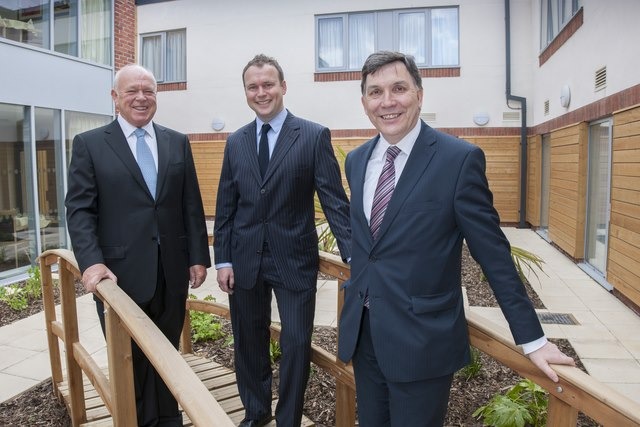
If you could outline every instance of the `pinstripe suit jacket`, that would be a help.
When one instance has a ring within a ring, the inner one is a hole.
[[[324,213],[335,236],[343,259],[350,257],[350,234],[348,201],[342,183],[339,167],[332,148],[329,129],[318,124],[296,117],[288,112],[271,157],[265,176],[261,178],[258,164],[255,120],[230,135],[226,144],[217,197],[214,242],[215,263],[233,263],[235,286],[246,289],[253,287],[257,280],[263,242],[267,240],[285,288],[295,290],[309,289],[316,286],[318,267],[318,239],[315,224],[314,191],[317,191]]]

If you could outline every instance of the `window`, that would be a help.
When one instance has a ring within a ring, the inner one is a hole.
[[[541,0],[541,49],[543,49],[551,43],[564,27],[579,10],[579,0]]]
[[[143,66],[153,72],[156,79],[159,83],[178,82],[186,82],[186,29],[153,33],[141,35],[141,62]]]
[[[112,12],[112,0],[31,0],[29,1],[0,1],[0,37],[40,48],[78,57],[102,64],[111,65]]]
[[[316,71],[343,71],[360,70],[366,58],[372,53],[379,50],[396,50],[414,56],[419,67],[444,67],[457,66],[459,62],[459,31],[457,7],[414,9],[337,14],[316,16]]]

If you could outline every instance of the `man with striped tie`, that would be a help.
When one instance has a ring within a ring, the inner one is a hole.
[[[486,179],[484,154],[477,146],[432,129],[419,119],[423,96],[421,75],[412,57],[397,52],[378,52],[369,56],[362,69],[361,98],[366,114],[380,134],[348,154],[346,172],[351,192],[352,255],[351,278],[345,285],[345,299],[339,330],[339,358],[346,362],[352,360],[356,383],[359,424],[366,427],[391,426],[433,427],[443,425],[453,373],[470,361],[470,355],[461,284],[461,251],[464,238],[474,258],[482,267],[505,314],[516,342],[539,368],[553,380],[558,378],[548,363],[573,364],[573,360],[562,353],[545,338],[535,312],[511,260],[509,243],[500,229],[500,223]]]

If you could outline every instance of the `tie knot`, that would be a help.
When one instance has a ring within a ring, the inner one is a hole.
[[[388,161],[394,161],[401,151],[397,146],[393,145],[387,149],[386,153],[386,157]]]
[[[144,129],[140,128],[136,128],[134,131],[134,133],[138,139],[139,138],[144,137],[146,132]]]
[[[261,135],[266,135],[267,132],[271,129],[271,125],[268,123],[264,123],[262,126]]]

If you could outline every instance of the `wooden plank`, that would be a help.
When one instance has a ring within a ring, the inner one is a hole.
[[[191,354],[184,354],[183,357],[188,364],[199,369],[199,377],[211,378],[205,382],[209,391],[216,399],[235,424],[239,423],[244,417],[244,408],[238,395],[237,386],[235,382],[235,373],[231,370],[208,359]],[[87,414],[87,422],[81,425],[85,427],[110,427],[114,425],[111,417],[91,383],[87,381],[87,396],[93,396],[86,400]],[[301,427],[314,427],[315,423],[303,415]],[[183,411],[183,426],[189,426],[194,425],[187,415]],[[69,396],[65,380],[61,384],[65,401]],[[274,412],[277,401],[274,397],[271,408]],[[277,423],[273,419],[267,426],[275,427]]]

